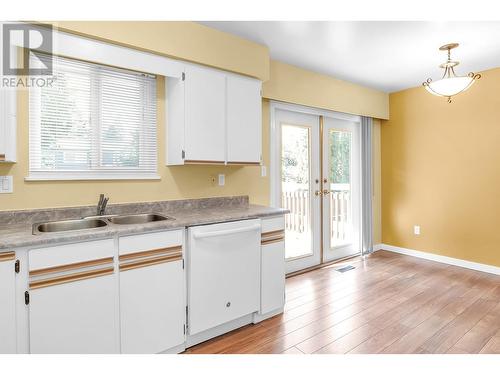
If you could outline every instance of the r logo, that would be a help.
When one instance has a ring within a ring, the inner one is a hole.
[[[51,54],[52,52],[52,27],[44,25],[43,28],[37,25],[33,25],[20,23],[5,23],[3,26],[3,38],[2,42],[3,50],[3,75],[25,75],[29,76],[52,75],[52,61],[45,59],[43,63],[37,56],[40,51]],[[21,64],[15,63],[18,59],[10,55],[16,51],[10,47],[15,46],[23,48],[23,58]],[[30,65],[30,53],[34,55],[36,62]]]

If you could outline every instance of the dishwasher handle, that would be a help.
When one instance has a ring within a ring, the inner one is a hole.
[[[224,230],[208,232],[200,233],[194,233],[193,236],[196,239],[208,238],[212,237],[229,235],[246,232],[254,231],[262,229],[260,224],[256,224],[256,225],[249,226],[241,228]]]

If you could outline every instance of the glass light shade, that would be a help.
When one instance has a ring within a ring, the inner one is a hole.
[[[468,76],[461,76],[457,77],[444,78],[440,80],[431,82],[424,86],[431,93],[438,96],[450,97],[455,95],[467,89],[472,85],[475,80],[474,77]]]

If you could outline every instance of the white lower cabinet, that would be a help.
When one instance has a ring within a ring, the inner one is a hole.
[[[188,228],[188,308],[188,320],[189,334],[194,335],[254,312],[259,311],[260,294],[260,220],[246,220],[234,222],[194,227]]]
[[[182,254],[183,231],[172,231],[138,235],[120,238],[120,309],[121,331],[121,351],[126,354],[141,353],[159,353],[183,344],[185,340],[185,281]]]
[[[100,240],[33,250],[29,254],[29,295],[26,300],[29,306],[30,353],[119,353],[117,338],[117,283],[114,268],[114,240]]]
[[[282,309],[285,302],[285,242],[284,221],[283,217],[262,219],[261,252],[261,299],[260,314],[267,314]]]
[[[0,251],[0,354],[13,354],[17,352],[16,345],[16,320],[15,297],[15,252]]]

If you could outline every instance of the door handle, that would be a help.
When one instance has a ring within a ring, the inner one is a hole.
[[[314,194],[316,195],[314,196],[319,196],[323,195],[323,191],[320,190],[316,190]]]
[[[332,192],[326,189],[325,188],[322,192],[323,195],[327,195]]]

